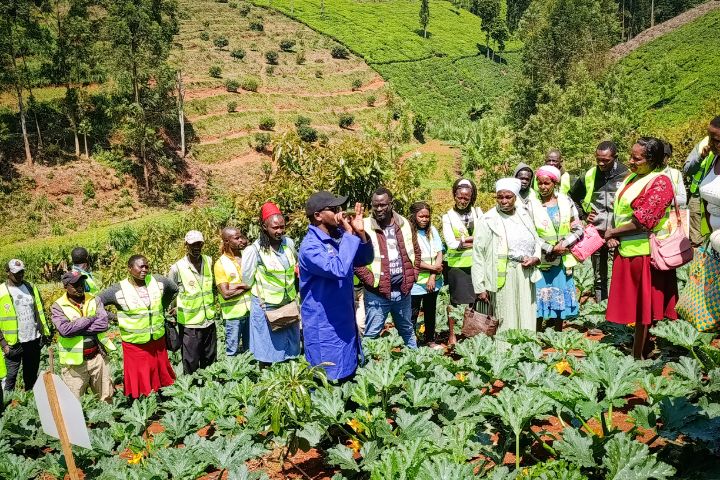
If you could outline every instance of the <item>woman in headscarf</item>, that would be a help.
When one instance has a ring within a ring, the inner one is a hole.
[[[672,181],[664,172],[664,145],[658,138],[642,137],[632,147],[628,166],[632,173],[625,179],[616,196],[614,206],[614,226],[606,231],[605,237],[608,247],[617,251],[614,258],[610,292],[606,315],[608,321],[621,324],[635,324],[635,335],[632,353],[636,359],[644,359],[652,352],[652,345],[649,339],[649,328],[653,322],[665,318],[678,319],[675,309],[678,294],[676,270],[661,271],[651,266],[649,233],[654,233],[658,239],[666,238],[670,235],[669,213],[674,194]]]
[[[492,305],[494,313],[500,322],[498,332],[514,329],[536,330],[535,284],[541,276],[536,267],[540,261],[540,242],[530,215],[524,208],[517,208],[516,203],[521,187],[520,179],[512,178],[504,178],[496,182],[496,197],[497,205],[484,215],[476,228],[472,252],[472,280],[475,294],[480,302]]]
[[[480,208],[474,206],[477,195],[476,185],[470,179],[458,179],[453,185],[452,190],[455,206],[442,216],[442,225],[443,235],[447,249],[445,257],[448,266],[447,277],[447,282],[449,286],[450,302],[453,306],[474,304],[475,298],[471,275],[473,241],[475,230],[483,213]],[[449,343],[454,343],[455,339],[453,330],[454,322],[450,318],[450,334]]]
[[[561,178],[560,170],[552,166],[546,165],[539,168],[536,173],[539,198],[530,200],[530,207],[536,230],[541,242],[542,258],[539,266],[542,276],[536,284],[538,330],[542,330],[542,320],[552,321],[556,330],[561,331],[563,319],[576,317],[580,311],[573,276],[573,267],[578,263],[568,249],[582,237],[583,230],[576,207],[567,195],[557,191]]]
[[[258,361],[264,364],[279,362],[298,356],[300,352],[300,322],[298,321],[274,331],[271,328],[266,313],[295,301],[297,296],[296,283],[296,274],[297,256],[293,240],[285,235],[285,220],[277,205],[267,201],[261,208],[261,230],[258,239],[242,252],[242,269],[243,283],[250,286],[252,295],[250,314],[250,350]]]
[[[98,296],[104,306],[113,305],[117,310],[117,319],[122,342],[124,381],[124,394],[132,398],[137,398],[173,384],[175,379],[175,373],[169,361],[166,345],[164,313],[178,292],[178,287],[173,281],[165,277],[151,273],[147,259],[141,255],[132,255],[128,261],[128,277],[100,292]]]

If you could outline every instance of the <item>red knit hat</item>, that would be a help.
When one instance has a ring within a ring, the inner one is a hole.
[[[268,218],[275,215],[281,215],[281,211],[274,203],[270,202],[266,202],[261,208],[261,218],[263,222]]]

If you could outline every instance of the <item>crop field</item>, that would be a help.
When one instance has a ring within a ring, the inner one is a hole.
[[[640,125],[644,131],[669,130],[682,126],[697,118],[702,118],[703,125],[717,112],[720,105],[717,95],[720,85],[720,65],[715,54],[720,48],[720,39],[715,33],[720,27],[720,11],[716,10],[645,45],[621,60],[618,67],[632,87],[633,94],[631,98],[640,113]]]
[[[299,115],[310,118],[312,127],[332,135],[342,131],[337,123],[341,113],[352,113],[355,118],[353,129],[381,125],[386,117],[384,81],[361,59],[351,54],[345,59],[332,58],[331,49],[338,43],[278,13],[242,2],[223,3],[208,0],[180,2],[184,13],[173,56],[183,67],[183,79],[186,87],[185,107],[196,141],[191,147],[195,158],[202,163],[219,164],[244,158],[252,162],[257,156],[250,145],[253,134],[260,132],[260,121],[269,117],[276,123],[268,132],[279,134],[291,129]],[[266,52],[276,52],[278,57],[274,65],[267,60]],[[215,66],[220,69],[214,78],[209,71]],[[256,83],[250,90],[244,86],[248,80]],[[228,90],[228,82],[237,82],[237,87]],[[279,45],[286,40],[285,50]]]
[[[89,394],[82,399],[94,449],[74,448],[77,463],[87,478],[100,479],[253,479],[270,478],[451,480],[476,478],[507,479],[630,479],[711,478],[717,472],[720,441],[720,350],[712,344],[712,335],[698,333],[685,321],[663,322],[653,329],[661,348],[655,360],[636,361],[627,355],[630,328],[603,323],[604,305],[584,305],[582,317],[561,332],[513,331],[494,339],[483,336],[462,340],[446,354],[424,347],[414,351],[399,348],[403,341],[393,332],[363,343],[367,362],[352,381],[339,385],[328,384],[321,369],[311,369],[302,359],[260,369],[249,354],[227,359],[223,354],[213,366],[184,376],[176,354],[172,355],[178,374],[177,382],[156,395],[129,403],[118,390],[111,404],[100,403]],[[31,393],[15,392],[0,424],[0,476],[17,480],[63,478],[65,470],[58,442],[42,433]],[[122,374],[120,353],[112,355],[113,382],[121,389]]]
[[[423,38],[418,23],[418,3],[400,0],[358,1],[348,0],[252,0],[255,4],[278,10],[337,40],[362,57],[390,83],[414,110],[431,118],[450,118],[460,112],[466,112],[474,103],[486,100],[492,103],[510,88],[519,60],[520,42],[510,41],[501,61],[495,62],[484,57],[485,37],[481,32],[479,18],[445,1],[430,1],[431,13],[428,38]],[[324,13],[320,8],[324,2]]]

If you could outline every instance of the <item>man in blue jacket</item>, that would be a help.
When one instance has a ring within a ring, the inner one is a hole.
[[[325,364],[329,380],[343,380],[351,378],[357,369],[361,349],[355,318],[353,278],[353,268],[371,263],[374,255],[372,245],[364,231],[363,220],[363,205],[356,203],[354,217],[348,218],[341,209],[348,197],[337,197],[326,191],[319,191],[307,200],[306,211],[310,224],[308,232],[300,246],[299,254],[300,294],[302,299],[301,314],[306,358],[311,365]]]

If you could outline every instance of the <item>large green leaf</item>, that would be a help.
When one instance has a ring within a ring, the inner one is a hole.
[[[445,457],[433,457],[425,460],[422,464],[414,480],[454,480],[475,478],[474,467],[472,464],[464,463],[456,463]]]
[[[613,436],[605,445],[606,454],[601,465],[607,470],[605,480],[640,480],[651,479],[662,480],[673,477],[676,471],[673,467],[657,460],[656,455],[651,454],[647,446],[632,439],[626,433],[620,433]]]
[[[667,321],[658,322],[649,332],[658,337],[663,338],[678,346],[691,350],[696,345],[700,345],[700,334],[694,326],[688,322],[683,320]]]
[[[571,428],[565,428],[562,433],[562,439],[554,443],[553,447],[560,455],[564,459],[581,467],[590,468],[595,467],[597,464],[593,454],[593,443],[592,439],[584,435],[578,430]]]
[[[331,465],[339,466],[339,469],[359,472],[360,468],[355,460],[353,456],[353,451],[349,448],[343,445],[337,445],[327,450],[327,462]]]

